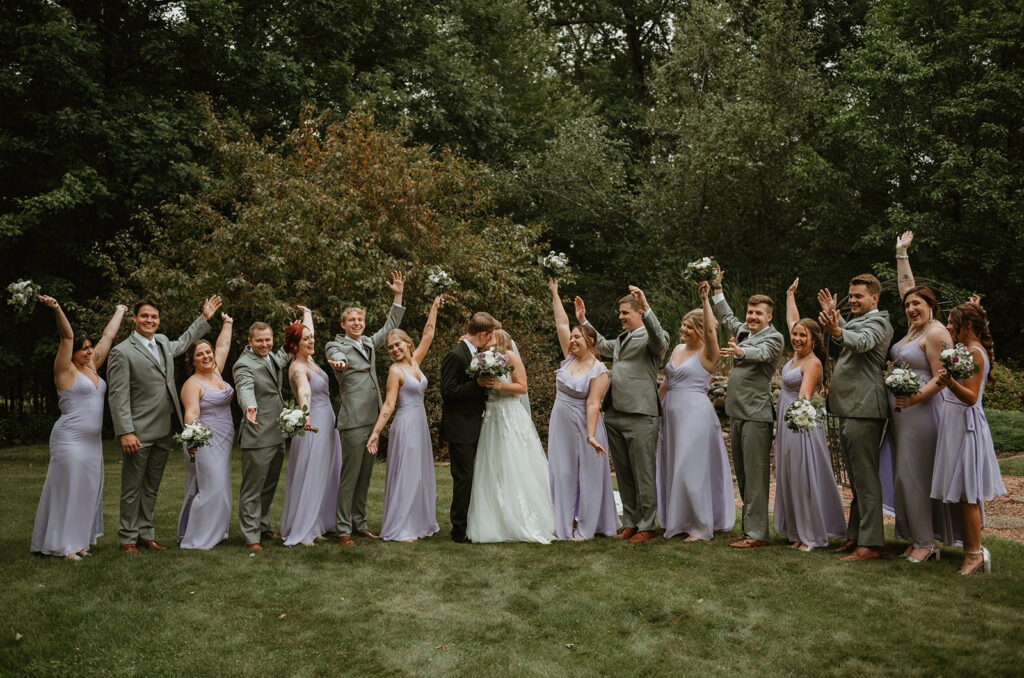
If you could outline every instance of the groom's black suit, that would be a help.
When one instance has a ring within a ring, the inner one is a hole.
[[[440,387],[443,404],[442,409],[441,438],[449,443],[450,468],[453,480],[453,491],[450,517],[452,525],[451,534],[453,540],[459,542],[465,541],[467,522],[476,452],[486,400],[487,390],[477,384],[476,380],[465,373],[471,362],[471,353],[465,341],[461,341],[445,357],[442,362]]]

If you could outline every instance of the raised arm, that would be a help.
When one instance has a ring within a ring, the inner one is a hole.
[[[72,362],[74,334],[70,324],[56,299],[45,295],[40,295],[39,301],[54,311],[60,342],[54,364],[54,380],[57,390],[64,390],[70,387],[77,375],[73,374],[77,371]]]
[[[205,336],[210,330],[209,320],[221,305],[222,301],[220,295],[214,295],[204,301],[201,314],[177,340],[169,342],[169,350],[172,356],[177,357],[183,354],[192,343],[199,338]]]
[[[612,359],[614,355],[615,346],[614,342],[607,340],[587,319],[585,305],[581,297],[577,296],[574,300],[574,309],[577,320],[581,325],[589,325],[593,328],[597,334],[596,347],[600,357],[608,359]]]
[[[795,294],[798,287],[799,277],[797,277],[787,290],[786,305],[786,318],[788,331],[791,331],[795,325],[800,319],[800,317],[795,298]]]
[[[231,339],[233,327],[233,318],[224,313],[221,313],[222,323],[222,328],[217,339],[215,349],[215,368],[218,373],[222,372],[224,368],[230,348]]]
[[[896,245],[896,256],[898,288],[901,298],[905,295],[907,291],[915,286],[914,278],[912,272],[907,251],[913,239],[913,232],[908,230],[901,235],[897,240]]]
[[[386,387],[386,396],[367,443],[367,451],[371,454],[377,454],[379,437],[395,409],[399,390],[405,377],[401,367],[396,364],[392,364],[389,371]]]
[[[104,329],[100,339],[94,346],[93,361],[94,366],[97,370],[101,367],[107,356],[122,322],[124,316],[128,309],[123,303],[116,306],[115,311],[108,323]]]
[[[443,295],[438,295],[433,300],[421,338],[420,342],[413,354],[412,359],[417,365],[421,364],[429,349],[435,334],[437,317],[439,308],[443,303],[444,299]]]
[[[667,332],[663,330],[657,317],[651,308],[643,291],[637,287],[630,284],[629,289],[632,298],[638,302],[642,309],[642,321],[648,335],[647,344],[647,350],[660,361],[663,357],[668,348],[670,340]]]
[[[586,403],[587,442],[592,446],[598,455],[606,454],[606,451],[596,438],[597,427],[600,417],[601,402],[609,384],[608,372],[603,372],[590,380],[590,387]]]
[[[311,333],[315,335],[314,323],[311,311],[308,307],[301,305],[296,305],[297,308],[303,312],[302,320],[302,324],[309,328]]]
[[[718,362],[720,355],[720,349],[718,343],[715,316],[709,298],[710,285],[706,282],[701,282],[698,291],[702,301],[703,329],[703,345],[701,355],[702,364],[708,372],[713,372]]]
[[[568,315],[566,313],[559,294],[558,283],[556,277],[549,278],[548,287],[552,294],[552,300],[554,317],[556,332],[564,358],[568,357],[569,351],[569,341],[571,333]]]

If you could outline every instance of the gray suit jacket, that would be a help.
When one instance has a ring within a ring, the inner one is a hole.
[[[828,397],[828,406],[831,412],[841,417],[862,418],[884,418],[888,416],[888,398],[883,379],[883,372],[893,332],[887,311],[881,311],[854,317],[848,321],[840,320],[842,331],[841,338],[829,337],[831,346],[840,348],[839,356],[832,372]]]
[[[235,384],[236,398],[242,410],[243,415],[239,429],[240,446],[248,449],[274,446],[283,443],[284,439],[277,427],[277,419],[284,407],[282,391],[288,369],[293,356],[280,349],[268,354],[276,369],[272,368],[265,359],[260,358],[248,345],[233,365],[232,373]],[[244,416],[250,407],[257,407],[257,426],[253,427]]]
[[[340,403],[337,418],[337,428],[341,430],[374,425],[383,402],[375,366],[376,350],[384,348],[387,334],[399,326],[404,314],[404,307],[393,303],[385,324],[369,338],[364,335],[359,338],[366,355],[356,347],[356,342],[343,334],[338,334],[333,341],[328,342],[325,348],[327,359],[333,361],[347,361],[347,369],[333,371],[340,386]]]
[[[164,438],[171,433],[171,414],[175,413],[180,426],[183,420],[174,373],[174,358],[184,353],[192,342],[208,333],[211,325],[200,315],[177,340],[171,342],[165,334],[155,334],[154,338],[163,359],[161,365],[146,346],[133,334],[110,350],[108,359],[107,376],[109,388],[108,397],[116,436],[134,433],[143,444]]]
[[[737,319],[726,301],[722,299],[713,305],[716,316],[729,333],[737,338],[736,343],[744,349],[743,357],[734,359],[728,385],[726,401],[726,413],[731,419],[772,423],[776,415],[771,393],[771,380],[777,368],[783,349],[783,336],[775,327],[770,325],[756,335],[752,335],[749,328]]]
[[[622,332],[617,340],[607,340],[599,332],[596,346],[600,355],[604,358],[613,360],[610,384],[602,405],[605,411],[613,409],[621,413],[655,416],[660,415],[660,404],[657,392],[657,376],[669,344],[669,335],[662,328],[654,312],[651,310],[643,315],[643,327],[627,339],[622,338],[632,333]]]

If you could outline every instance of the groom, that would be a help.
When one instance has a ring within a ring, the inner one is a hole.
[[[442,362],[440,387],[442,399],[441,439],[448,442],[453,491],[450,514],[452,540],[458,543],[467,543],[466,530],[476,452],[488,390],[466,373],[472,357],[492,341],[494,332],[501,328],[501,323],[485,312],[477,312],[470,319],[464,339],[446,355]]]

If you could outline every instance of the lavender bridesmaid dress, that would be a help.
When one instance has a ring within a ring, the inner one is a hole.
[[[405,541],[431,536],[440,530],[436,518],[436,485],[431,438],[424,405],[424,395],[428,381],[421,371],[418,379],[403,368],[405,375],[404,382],[399,389],[395,415],[390,431],[386,469],[386,482],[380,539],[395,541]]]
[[[930,498],[931,484],[943,398],[938,393],[929,399],[899,411],[895,410],[895,397],[890,395],[890,429],[888,437],[891,441],[893,450],[893,481],[896,537],[908,541],[916,548],[932,548],[937,538],[948,544],[963,543],[962,519],[959,511],[951,511],[949,506]],[[904,361],[921,379],[922,384],[927,383],[933,376],[925,353],[916,340],[903,345],[904,339],[892,347],[890,357],[896,365]]]
[[[823,425],[806,432],[791,431],[784,422],[785,411],[798,397],[803,377],[801,368],[792,369],[792,358],[782,369],[782,384],[777,405],[778,421],[775,442],[776,470],[776,488],[773,515],[774,528],[789,540],[813,547],[827,546],[829,537],[845,537],[847,529],[841,500],[835,480]]]
[[[984,502],[1007,493],[1002,481],[991,435],[982,404],[985,386],[990,368],[988,357],[984,350],[972,348],[976,361],[980,358],[982,365],[982,384],[975,405],[967,406],[947,389],[942,390],[943,405],[940,420],[931,486],[931,497],[948,504],[963,502],[980,505],[984,525]]]
[[[315,539],[334,529],[342,456],[341,443],[329,394],[329,383],[325,374],[315,366],[311,366],[309,377],[311,393],[309,414],[311,426],[317,428],[317,432],[309,431],[291,440],[285,495],[281,521],[281,533],[285,545],[312,544]]]
[[[213,436],[210,442],[197,450],[194,463],[185,449],[185,499],[179,516],[178,533],[181,548],[207,550],[227,538],[231,507],[231,453],[234,436],[234,428],[231,413],[231,402],[234,392],[230,385],[226,384],[224,389],[209,389],[204,386],[200,401],[199,421],[211,429]]]
[[[567,369],[575,358],[570,355],[561,364],[556,373],[556,396],[549,423],[548,454],[550,486],[554,509],[556,538],[566,540],[572,539],[581,540],[593,538],[595,534],[615,535],[619,526],[611,480],[608,454],[598,456],[587,442],[587,422],[586,403],[592,379],[608,372],[607,367],[598,360],[587,374],[577,377],[572,376]],[[595,435],[596,439],[607,451],[608,447],[607,434],[603,419],[598,419]],[[574,517],[578,521],[574,534],[573,529]]]
[[[55,556],[66,556],[88,549],[103,533],[102,507],[101,503],[104,474],[101,436],[106,383],[96,375],[99,384],[95,385],[85,374],[79,372],[69,389],[58,391],[61,415],[52,429],[49,443],[50,461],[36,515],[30,551]]]
[[[718,417],[707,395],[710,375],[696,355],[675,368],[670,360],[665,368],[667,391],[663,404],[656,470],[658,517],[666,539],[684,532],[695,539],[712,540],[714,531],[727,531],[733,528],[736,518],[734,494],[727,453]]]

